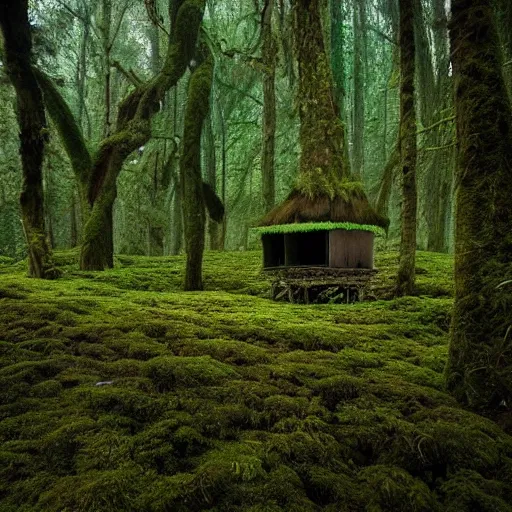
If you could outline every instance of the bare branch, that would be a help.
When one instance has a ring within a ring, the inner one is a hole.
[[[417,131],[418,135],[431,130],[442,124],[453,121],[455,120],[455,116],[451,116],[446,118],[442,119],[431,125],[430,126]]]
[[[137,86],[141,85],[143,82],[143,80],[137,76],[137,74],[131,69],[127,70],[121,65],[118,60],[111,61],[111,66],[118,70],[125,78],[134,85]]]

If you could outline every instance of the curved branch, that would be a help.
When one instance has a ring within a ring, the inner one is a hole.
[[[75,119],[67,103],[60,92],[50,78],[46,74],[34,67],[32,67],[39,86],[42,92],[45,106],[48,113],[56,127],[63,144],[65,150],[70,160],[72,168],[77,178],[81,185],[87,186],[90,178],[92,166],[92,159],[84,140],[82,132]]]

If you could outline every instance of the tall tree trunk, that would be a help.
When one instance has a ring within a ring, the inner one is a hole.
[[[264,71],[263,76],[263,138],[261,163],[262,175],[262,189],[263,209],[265,214],[274,207],[275,201],[275,179],[274,172],[275,150],[276,112],[275,80],[276,70],[277,47],[272,30],[272,18],[274,6],[274,0],[266,0],[264,10],[262,32],[262,55]]]
[[[82,35],[80,43],[80,52],[76,74],[76,84],[78,96],[78,111],[77,122],[81,129],[84,130],[84,123],[83,123],[86,105],[85,103],[86,91],[85,84],[86,86],[87,66],[87,48],[89,43],[90,33],[90,17],[87,6],[85,9],[82,27]]]
[[[78,212],[78,208],[76,198],[76,192],[74,187],[72,187],[70,202],[71,206],[70,210],[71,218],[71,225],[70,246],[73,248],[77,247],[79,242]]]
[[[181,252],[183,240],[183,217],[182,198],[182,194],[179,174],[176,172],[174,176],[174,198],[172,204],[172,227],[170,251],[171,255],[177,255]]]
[[[493,411],[501,404],[510,409],[512,402],[512,337],[510,333],[512,302],[511,282],[499,284],[512,279],[512,209],[510,205],[512,194],[512,111],[503,76],[500,47],[492,8],[488,0],[453,0],[450,32],[455,90],[456,124],[459,148],[456,175],[455,276],[455,300],[451,331],[451,341],[446,375],[448,387],[459,400],[477,409]]]
[[[183,213],[187,259],[184,290],[203,290],[202,271],[202,261],[204,249],[205,233],[205,202],[201,169],[201,136],[203,125],[209,111],[210,98],[213,73],[213,58],[209,53],[204,45],[201,51],[205,53],[204,59],[193,72],[190,79],[185,119],[182,156],[180,162],[180,177],[183,200]],[[203,59],[199,57],[195,60],[199,62]]]
[[[428,224],[428,236],[427,249],[432,251],[447,252],[447,236],[446,229],[450,215],[451,201],[451,192],[453,176],[453,148],[435,151],[429,171],[432,178],[432,188],[426,192],[432,201],[425,210],[431,215]],[[450,60],[448,38],[448,23],[444,0],[434,0],[434,15],[435,23],[433,27],[433,38],[435,54],[435,59],[438,64],[437,75],[435,86],[435,103],[437,110],[436,116],[432,118],[432,122],[439,121],[453,106],[452,96],[450,92]],[[431,145],[437,147],[448,145],[453,138],[452,130],[447,128],[447,124],[443,124],[434,129],[434,136]]]
[[[161,222],[156,222],[151,218],[148,223],[148,254],[151,256],[163,256],[164,252],[164,229]],[[159,207],[160,200],[162,196],[162,184],[160,176],[160,170],[161,166],[160,159],[160,152],[156,151],[153,156],[154,162],[148,162],[148,166],[152,163],[152,185],[150,193],[150,201],[153,212]]]
[[[344,48],[344,40],[342,0],[330,0],[331,39],[330,58],[331,66],[333,77],[333,86],[335,100],[340,112],[343,112],[343,102],[345,93],[344,88],[344,81],[345,75],[343,50]]]
[[[334,100],[336,104],[342,122],[346,127],[347,121],[347,109],[345,103],[345,87],[344,83],[345,79],[344,49],[345,49],[343,4],[342,0],[330,0],[330,17],[331,21],[330,38],[330,62],[332,71]],[[344,161],[348,163],[350,157],[348,144],[344,144]]]
[[[414,0],[414,7],[416,54],[416,61],[418,80],[419,119],[424,127],[429,127],[441,119],[448,107],[449,62],[447,22],[444,0],[435,0],[433,5],[435,22],[432,27],[434,44],[431,44],[430,38],[421,0]],[[424,151],[419,165],[424,169],[423,187],[426,193],[423,209],[427,226],[427,250],[443,252],[446,246],[445,226],[446,226],[450,195],[449,195],[451,170],[448,165],[447,152],[446,148],[433,151]],[[423,146],[440,148],[447,144],[451,134],[444,124],[429,130],[421,136]],[[434,66],[435,59],[437,70]]]
[[[362,177],[364,165],[364,144],[365,98],[364,94],[365,82],[365,47],[365,31],[366,21],[365,0],[357,0],[354,5],[353,13],[354,46],[353,69],[353,99],[354,103],[353,114],[353,125],[352,136],[353,134],[352,167],[353,173],[356,178],[361,179]]]
[[[111,52],[112,48],[111,35],[112,13],[112,4],[111,0],[102,0],[101,7],[101,18],[100,29],[102,41],[104,82],[103,84],[104,90],[104,116],[103,137],[105,138],[111,135]]]
[[[297,0],[296,14],[297,18],[296,31],[299,68],[299,88],[298,92],[300,125],[300,140],[301,146],[300,173],[305,174],[320,169],[323,174],[344,178],[350,175],[349,163],[344,159],[345,132],[334,97],[333,79],[325,48],[321,15],[322,0]]]
[[[148,223],[148,254],[151,256],[162,256],[164,253],[164,229],[161,222],[157,222],[151,217]],[[155,160],[152,166],[152,186],[150,196],[151,207],[153,211],[157,211],[162,195],[162,181],[159,176],[161,164],[158,150],[154,156]],[[152,23],[148,29],[148,35],[150,42],[151,51],[150,56],[151,67],[154,77],[160,72],[160,50],[159,29]]]
[[[46,133],[47,129],[42,95],[31,67],[32,40],[28,18],[28,0],[18,0],[14,2],[4,2],[0,4],[0,25],[4,40],[4,64],[8,75],[16,91],[17,105],[17,115],[20,132],[20,147],[23,175],[23,185],[20,200],[23,222],[29,253],[29,276],[50,279],[58,276],[58,272],[53,263],[51,252],[46,235],[44,209],[42,167]]]
[[[401,72],[400,83],[400,147],[402,190],[401,236],[400,255],[396,291],[397,295],[409,295],[414,291],[415,281],[415,264],[417,209],[416,168],[417,157],[415,100],[414,95],[415,61],[415,49],[413,7],[413,0],[400,0],[400,68]]]
[[[220,104],[217,97],[216,103],[218,106],[218,116],[221,132],[221,160],[222,164],[221,185],[221,196],[222,202],[226,209],[227,191],[227,138],[228,138],[226,122],[222,109],[220,108]],[[225,213],[221,227],[221,231],[219,241],[219,250],[225,250],[227,231],[227,214]]]

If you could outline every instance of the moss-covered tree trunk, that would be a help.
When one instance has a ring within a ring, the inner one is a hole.
[[[209,111],[211,89],[213,74],[213,58],[204,45],[199,53],[203,53],[204,57],[197,57],[199,64],[192,74],[190,79],[185,117],[182,156],[180,160],[180,174],[183,202],[183,213],[186,253],[186,271],[184,285],[184,290],[203,290],[202,271],[202,263],[205,240],[205,202],[204,189],[201,168],[201,137],[203,125]]]
[[[31,67],[32,40],[28,16],[28,0],[19,0],[15,2],[2,2],[0,6],[0,27],[3,33],[4,45],[3,59],[6,71],[16,91],[17,107],[17,115],[20,132],[20,147],[23,175],[23,184],[20,200],[23,224],[28,246],[29,260],[29,276],[50,279],[59,276],[54,266],[46,235],[44,209],[42,167],[46,133],[46,122],[42,95]]]
[[[487,0],[453,0],[450,32],[455,90],[456,125],[459,148],[456,175],[455,278],[455,300],[447,376],[448,387],[459,400],[475,408],[493,410],[500,405],[510,408],[512,404],[512,339],[511,332],[512,290],[511,283],[499,285],[512,277],[512,112],[503,77],[500,48],[491,3]]]
[[[183,220],[182,197],[180,179],[177,171],[174,180],[174,195],[172,205],[172,228],[170,250],[170,255],[179,255],[182,249],[183,237]]]
[[[263,80],[263,110],[262,157],[261,161],[262,179],[262,189],[263,209],[264,213],[268,212],[274,207],[275,201],[275,177],[274,173],[275,155],[276,109],[276,97],[275,84],[277,51],[277,47],[272,28],[272,21],[274,6],[274,0],[266,0],[262,20],[262,56],[264,69]]]
[[[199,28],[204,12],[205,0],[177,0],[173,2],[171,30],[166,56],[160,73],[147,82],[138,84],[119,106],[115,130],[108,138],[104,139],[92,160],[83,141],[82,135],[67,106],[56,89],[44,75],[39,73],[40,83],[44,90],[45,104],[58,128],[78,179],[86,216],[80,262],[82,270],[102,270],[113,265],[113,249],[112,214],[116,193],[116,182],[125,160],[130,154],[149,140],[151,136],[150,122],[153,115],[157,112],[167,90],[176,84],[184,73],[195,52]]]
[[[296,43],[298,55],[299,77],[298,104],[299,102],[301,156],[300,161],[300,173],[306,173],[320,169],[323,174],[331,174],[339,178],[344,178],[350,175],[349,165],[344,158],[345,134],[344,127],[340,119],[338,107],[334,97],[332,75],[324,41],[321,13],[323,0],[296,0],[295,10],[296,14]]]
[[[81,255],[81,269],[86,270],[101,270],[112,265],[113,255],[112,236],[112,211],[116,193],[116,181],[125,160],[129,154],[147,142],[150,137],[150,121],[165,93],[170,87],[175,85],[186,69],[195,52],[197,37],[204,10],[205,0],[178,0],[175,4],[177,17],[173,20],[166,58],[161,72],[150,81],[137,87],[120,105],[116,129],[112,136],[104,140],[95,161],[89,187],[89,199],[91,206],[91,213],[84,230],[84,237]]]
[[[413,0],[400,0],[400,27],[399,31],[400,49],[400,134],[399,139],[401,166],[402,192],[401,237],[399,265],[396,291],[397,295],[407,295],[413,292],[415,284],[415,265],[417,209],[416,170],[417,155],[415,102],[414,98],[415,52]]]

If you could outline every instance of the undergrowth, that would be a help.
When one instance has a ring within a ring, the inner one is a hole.
[[[260,274],[260,253],[207,253],[205,264],[205,293],[180,292],[183,267],[182,257],[156,258],[118,256],[115,270],[99,273],[78,272],[75,252],[55,254],[64,277],[54,282],[26,279],[24,263],[0,260],[0,512],[218,511],[274,512],[283,511],[503,512],[512,510],[512,440],[496,423],[461,409],[444,390],[442,375],[446,359],[452,288],[450,256],[418,253],[418,296],[388,301],[397,262],[395,253],[382,253],[376,264],[381,270],[373,293],[378,300],[352,305],[299,306],[269,301],[269,280]]]

